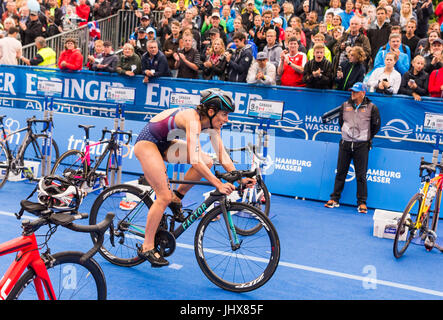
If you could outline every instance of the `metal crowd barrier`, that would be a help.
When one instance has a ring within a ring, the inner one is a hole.
[[[383,139],[393,140],[404,141],[420,143],[431,144],[436,144],[436,142],[431,140],[430,141],[424,140],[415,139],[398,137],[390,137],[378,135],[375,135],[374,138]],[[341,135],[341,132],[326,130],[318,130],[313,136],[311,141],[315,141],[317,137],[317,135],[324,133],[329,134],[334,134]],[[441,141],[440,142],[441,145],[443,142]]]
[[[103,19],[97,20],[101,35],[100,39],[107,41],[111,41],[113,48],[116,52],[128,41],[130,36],[139,24],[139,20],[134,11],[125,10],[121,10],[115,14]],[[64,32],[51,37],[46,38],[47,45],[55,51],[58,58],[64,49],[64,43],[66,39],[73,38],[77,40],[78,46],[84,58],[84,64],[87,64],[87,56],[92,52],[93,45],[89,36],[89,28],[87,24],[75,29]],[[22,47],[23,56],[27,58],[31,58],[35,56],[37,52],[37,49],[34,43]],[[157,21],[162,17],[163,13],[162,11],[153,11],[153,18]],[[19,63],[23,65],[23,62]]]

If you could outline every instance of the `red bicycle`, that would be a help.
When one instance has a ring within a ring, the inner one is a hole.
[[[73,221],[87,218],[88,214],[73,212],[56,212],[39,203],[23,200],[21,204],[21,209],[17,216],[19,220],[25,210],[39,217],[33,221],[27,220],[22,221],[23,236],[0,244],[0,256],[17,252],[16,257],[0,281],[0,300],[13,300],[17,299],[32,300],[56,300],[106,300],[107,290],[105,276],[100,266],[92,257],[102,245],[104,232],[109,226],[115,214],[109,213],[103,221],[95,225],[76,225]],[[96,234],[98,241],[93,248],[86,253],[74,251],[69,251],[51,254],[47,244],[50,238],[59,225],[74,231]],[[40,255],[35,233],[39,228],[46,225],[50,226],[43,245],[47,247],[46,251]]]

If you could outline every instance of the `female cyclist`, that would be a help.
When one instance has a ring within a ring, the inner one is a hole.
[[[149,261],[153,267],[167,266],[169,262],[157,252],[154,246],[155,234],[164,212],[168,205],[180,206],[180,201],[193,185],[180,185],[178,189],[171,192],[168,181],[164,161],[175,163],[187,163],[192,165],[185,175],[184,179],[195,181],[204,178],[208,181],[222,193],[228,195],[236,188],[230,183],[223,183],[211,173],[212,160],[209,156],[201,151],[199,137],[202,130],[210,128],[211,143],[223,168],[228,172],[236,169],[226,152],[220,135],[222,126],[228,121],[228,114],[235,111],[235,105],[229,96],[224,92],[218,89],[208,89],[201,91],[201,104],[195,109],[189,108],[185,109],[179,108],[166,110],[153,117],[140,133],[137,139],[134,150],[135,155],[140,162],[146,179],[156,194],[156,199],[151,207],[147,218],[144,243],[137,249],[140,257]],[[186,141],[174,139],[181,132],[186,132]],[[248,184],[253,184],[255,180],[246,178],[242,182]]]

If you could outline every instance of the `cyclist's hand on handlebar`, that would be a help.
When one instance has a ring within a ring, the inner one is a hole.
[[[233,184],[229,183],[223,183],[222,185],[217,188],[219,192],[226,195],[230,195],[235,189],[235,186]]]
[[[245,187],[248,188],[252,187],[256,184],[256,180],[253,178],[244,178],[241,180],[241,184]]]

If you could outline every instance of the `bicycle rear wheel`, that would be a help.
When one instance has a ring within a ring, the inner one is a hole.
[[[417,220],[420,208],[423,200],[423,196],[421,193],[417,193],[411,198],[406,207],[401,218],[398,223],[393,246],[393,253],[396,258],[400,258],[404,254],[412,240],[420,235],[419,231],[416,227],[417,225]],[[423,222],[427,223],[426,218],[427,220],[427,213],[423,213],[421,218]]]
[[[86,162],[82,162],[82,158],[84,157],[84,153],[78,150],[69,150],[62,154],[57,160],[53,166],[51,171],[51,175],[56,175],[65,177],[69,177],[83,179],[87,171],[87,166]]]
[[[147,215],[152,204],[151,197],[145,195],[143,190],[134,186],[125,184],[121,184],[110,187],[104,190],[95,200],[90,213],[89,224],[94,225],[98,221],[102,221],[108,212],[113,212],[115,216],[110,228],[106,233],[102,247],[97,251],[107,260],[116,265],[128,267],[135,266],[145,261],[138,256],[136,244],[142,244],[144,239],[145,224]],[[91,234],[94,244],[97,239]]]
[[[24,161],[34,161],[40,163],[43,158],[43,148],[44,142],[47,137],[44,135],[35,135],[33,139],[29,140],[24,147],[24,151],[21,157],[22,162],[24,165]],[[58,146],[55,140],[52,138],[51,155],[51,165],[53,166],[55,162],[56,162],[60,155]]]
[[[435,232],[437,232],[437,228],[438,224],[441,201],[442,190],[438,190],[435,198],[434,199],[434,208],[431,226],[431,229]]]
[[[195,236],[195,255],[201,269],[207,278],[218,286],[226,290],[236,292],[245,292],[257,289],[266,283],[273,275],[278,265],[280,256],[280,244],[278,235],[272,223],[263,213],[252,206],[242,203],[231,203],[227,209],[232,214],[239,212],[246,212],[259,221],[262,226],[254,235],[245,236],[238,234],[239,246],[233,249],[229,237],[229,231],[221,207],[217,206],[204,216],[197,228]],[[220,220],[212,220],[220,216]]]
[[[80,260],[84,253],[80,252],[60,252],[51,256],[56,260],[52,263],[47,263],[46,265],[49,275],[57,300],[106,300],[107,296],[107,288],[104,274],[98,263],[92,258],[88,259],[83,264]],[[37,274],[30,268],[19,280],[8,296],[6,300],[34,300],[38,299],[33,280]]]
[[[263,180],[259,179],[254,187],[245,189],[242,197],[239,201],[249,204],[255,207],[262,212],[268,217],[270,209],[270,195],[268,190]],[[260,222],[247,213],[243,212],[238,215],[235,225],[237,232],[242,235],[250,235],[254,234],[259,231],[262,226]]]
[[[8,178],[10,169],[10,161],[9,154],[4,144],[0,142],[0,189],[4,185]]]

